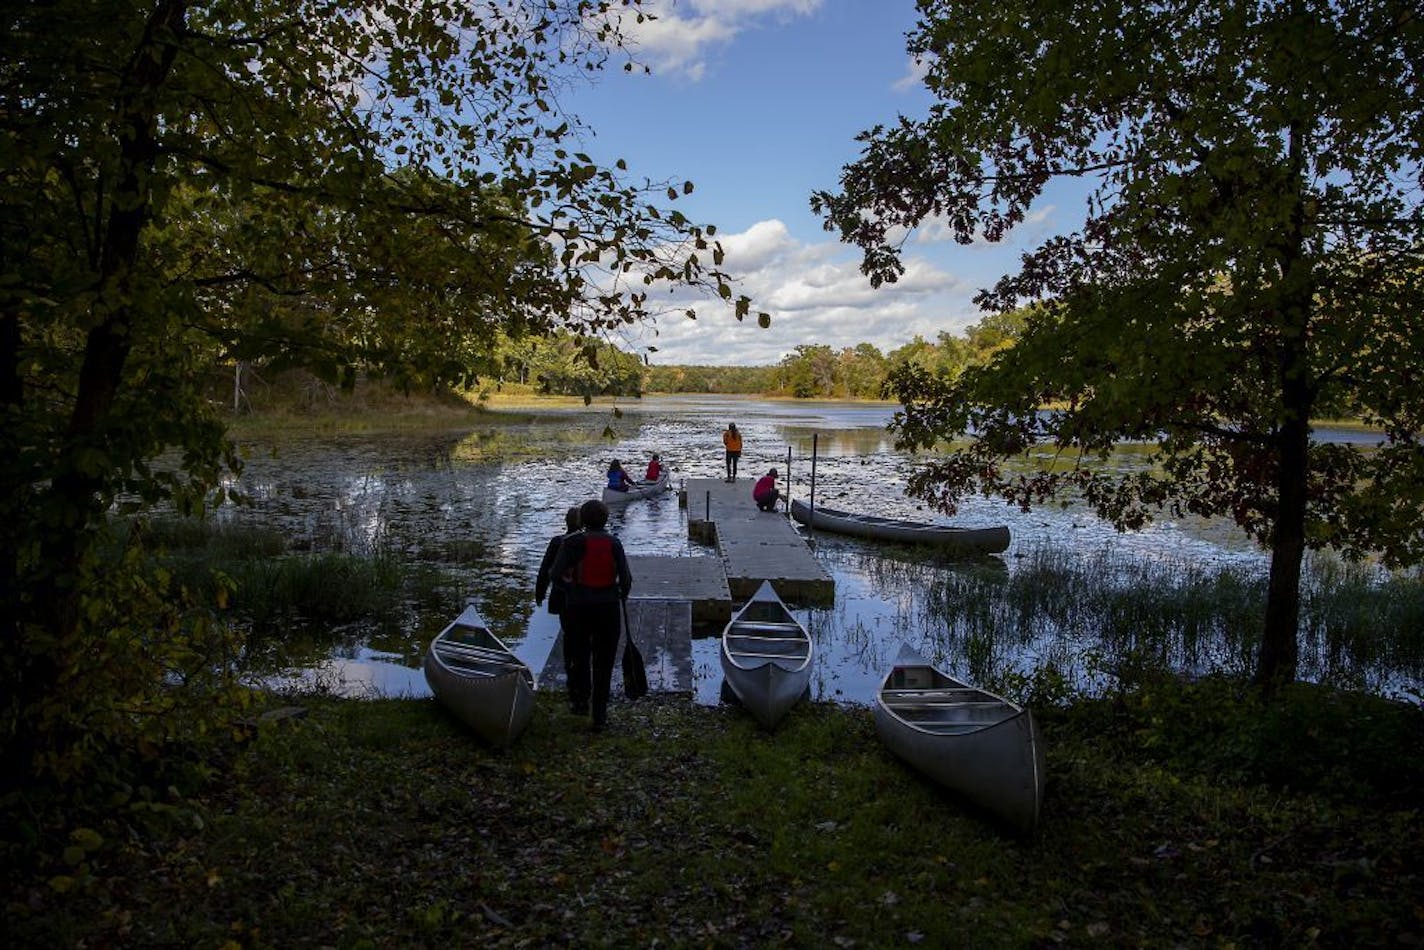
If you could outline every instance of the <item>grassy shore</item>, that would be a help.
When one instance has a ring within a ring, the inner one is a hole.
[[[775,734],[762,732],[734,708],[707,709],[671,696],[615,705],[610,732],[596,735],[564,711],[561,694],[544,693],[531,730],[509,751],[486,749],[429,701],[298,700],[307,714],[224,740],[200,790],[140,790],[93,828],[70,829],[64,850],[45,840],[59,831],[28,815],[5,856],[8,946],[753,946],[783,944],[810,946],[1406,946],[1424,941],[1422,712],[1376,699],[1300,687],[1268,711],[1231,683],[1163,681],[1114,696],[1043,713],[1049,776],[1042,826],[1029,840],[1010,836],[901,766],[879,745],[867,710],[802,704]]]

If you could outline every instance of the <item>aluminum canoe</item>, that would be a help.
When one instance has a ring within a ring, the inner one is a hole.
[[[632,488],[626,491],[619,491],[605,487],[602,493],[602,499],[604,503],[609,505],[620,504],[633,500],[655,496],[670,489],[670,472],[666,468],[655,482],[635,482]]]
[[[852,513],[818,505],[813,508],[799,500],[791,500],[790,512],[793,519],[818,530],[879,540],[936,546],[964,555],[983,555],[1000,553],[1006,549],[1011,541],[1007,526],[961,527]]]
[[[812,668],[813,646],[805,627],[790,613],[769,582],[764,583],[725,627],[721,640],[721,663],[726,684],[763,727],[772,729],[808,690]]]
[[[879,690],[874,716],[878,736],[895,755],[940,785],[1021,832],[1031,833],[1039,821],[1044,779],[1044,755],[1041,737],[1030,711],[999,696],[965,684],[933,668],[919,652],[905,644]]]
[[[469,604],[457,618],[432,640],[424,661],[424,674],[432,692],[446,708],[485,740],[497,746],[507,746],[514,742],[529,724],[535,708],[535,680],[532,672],[485,624],[473,604]]]

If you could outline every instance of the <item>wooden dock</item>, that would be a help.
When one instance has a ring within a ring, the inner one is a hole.
[[[771,581],[778,595],[790,603],[830,604],[834,598],[834,582],[783,513],[760,512],[750,498],[752,481],[745,478],[732,485],[716,479],[690,479],[680,497],[688,512],[689,536],[717,547],[717,555],[659,556],[627,556],[634,583],[628,603],[628,624],[647,668],[650,693],[693,693],[691,634],[718,630],[731,619],[733,602],[747,600],[764,581]],[[538,678],[540,689],[566,689],[562,636],[558,637]],[[621,651],[613,673],[612,698],[622,697]]]
[[[629,601],[658,600],[681,600],[690,603],[692,627],[724,626],[732,617],[732,599],[722,559],[714,556],[642,556],[629,554],[627,559],[634,581]]]
[[[650,693],[693,693],[691,649],[692,604],[686,600],[629,598],[628,605],[628,622],[646,667]],[[538,675],[537,681],[540,689],[566,689],[566,676],[563,657],[563,639],[561,634],[556,640],[543,669]],[[623,644],[620,640],[620,648],[613,672],[611,699],[623,696],[621,664]]]
[[[692,539],[715,544],[724,565],[728,588],[734,601],[750,598],[763,581],[770,581],[780,597],[790,603],[829,605],[834,600],[834,582],[784,513],[759,511],[750,497],[753,479],[743,478],[732,484],[719,479],[689,479],[679,497],[688,512],[689,535]]]

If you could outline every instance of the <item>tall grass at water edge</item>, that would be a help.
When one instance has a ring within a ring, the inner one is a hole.
[[[932,582],[928,611],[939,619],[944,651],[965,657],[971,676],[981,682],[1035,694],[1032,700],[1053,702],[1155,674],[1244,676],[1253,668],[1264,621],[1267,573],[1167,559],[1143,559],[1106,551],[1086,556],[1062,547],[1042,546],[1027,553],[1006,575],[969,569],[940,572]],[[1327,685],[1418,698],[1424,670],[1424,585],[1417,574],[1385,575],[1373,566],[1347,563],[1330,556],[1309,557],[1303,579],[1299,634],[1302,678]]]
[[[438,565],[410,560],[378,544],[367,554],[333,552],[290,554],[283,536],[269,529],[219,524],[195,519],[165,518],[150,522],[143,528],[149,546],[157,551],[176,584],[192,592],[201,601],[223,605],[233,619],[246,630],[249,659],[304,651],[298,641],[317,653],[327,650],[333,636],[403,637],[420,615],[433,610],[448,611],[461,583]]]

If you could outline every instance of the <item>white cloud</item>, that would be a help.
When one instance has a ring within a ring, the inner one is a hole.
[[[693,82],[699,82],[707,73],[707,57],[710,51],[728,44],[742,31],[755,28],[764,20],[783,22],[814,13],[824,0],[683,0],[651,0],[642,6],[650,16],[641,23],[625,22],[623,26],[631,49],[656,71],[681,76]]]
[[[912,56],[907,59],[906,74],[891,85],[896,92],[903,92],[918,88],[922,86],[929,69],[930,61],[927,55],[919,57]]]
[[[659,321],[657,328],[626,340],[634,348],[657,347],[650,359],[660,364],[766,365],[775,363],[802,344],[824,344],[840,350],[866,341],[886,352],[908,343],[917,335],[933,340],[940,331],[959,333],[982,316],[970,301],[976,287],[925,257],[907,256],[905,273],[898,282],[873,289],[859,270],[859,253],[835,242],[804,243],[795,238],[780,220],[761,221],[741,233],[722,236],[726,270],[739,280],[737,290],[752,297],[755,308],[772,314],[771,328],[760,329],[753,316],[739,323],[728,308],[707,300],[674,295],[668,299],[674,309]],[[694,307],[700,316],[694,322],[680,315],[684,307]]]

